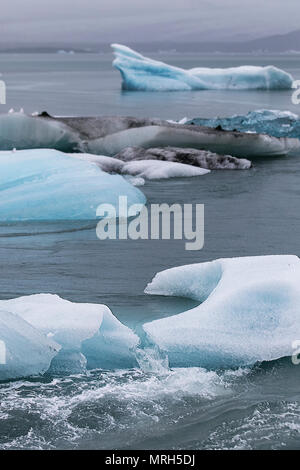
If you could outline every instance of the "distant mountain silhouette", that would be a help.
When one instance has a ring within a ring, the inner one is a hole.
[[[185,42],[168,41],[136,42],[128,42],[126,45],[141,52],[170,51],[175,50],[179,52],[196,52],[211,53],[215,52],[230,53],[253,53],[257,52],[274,53],[282,53],[292,51],[300,51],[300,29],[286,34],[279,34],[246,41],[239,40],[231,41],[206,42],[194,40]],[[69,50],[73,50],[77,52],[110,52],[110,45],[106,43],[99,43],[83,44],[72,42],[67,44],[51,42],[53,43],[43,44],[30,43],[24,44],[0,44],[0,51],[17,52],[15,51],[26,52],[54,52],[61,49]]]
[[[286,34],[280,35],[275,35],[262,38],[246,42],[232,43],[231,44],[233,51],[250,52],[260,51],[260,50],[268,52],[279,52],[296,51],[300,51],[300,29]],[[224,42],[223,45],[227,45]]]
[[[189,43],[182,43],[178,44],[173,42],[165,43],[158,48],[165,50],[170,50],[175,49],[178,51],[213,52],[236,53],[246,53],[259,52],[280,53],[292,51],[300,51],[300,29],[286,34],[268,36],[248,41],[234,41],[228,42],[224,41],[220,42],[198,42],[194,41]],[[140,50],[154,50],[154,43],[150,44],[140,44]]]

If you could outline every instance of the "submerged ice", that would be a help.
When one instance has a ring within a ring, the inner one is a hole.
[[[300,262],[297,256],[263,256],[226,259],[174,268],[158,273],[147,287],[145,292],[151,294],[189,297],[202,303],[193,309],[171,317],[158,320],[145,324],[144,329],[149,338],[168,356],[171,367],[186,367],[197,366],[211,368],[251,365],[258,361],[269,361],[293,354],[293,342],[300,337],[300,290],[299,286],[300,276]]]
[[[218,90],[223,89],[234,90],[257,89],[275,90],[292,88],[293,78],[290,74],[273,66],[259,67],[261,66],[242,66],[223,69],[198,67],[188,70],[166,64],[146,57],[125,46],[117,44],[111,44],[115,55],[113,66],[120,71],[122,78],[122,87],[126,90],[151,91],[177,91],[214,89]]]
[[[96,165],[87,161],[77,160],[66,154],[53,150],[37,149],[12,152],[0,152],[0,220],[4,221],[21,220],[78,220],[95,219],[97,206],[102,203],[109,203],[118,206],[118,195],[127,196],[129,205],[136,203],[145,204],[145,197],[139,190],[131,185],[121,176],[106,174]]]

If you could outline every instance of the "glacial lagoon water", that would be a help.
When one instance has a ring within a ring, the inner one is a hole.
[[[167,370],[157,357],[153,356],[138,369],[115,371],[95,371],[70,377],[40,377],[0,384],[0,448],[85,448],[167,448],[204,449],[227,448],[242,449],[299,448],[300,430],[300,368],[292,364],[290,358],[258,365],[251,369],[212,371],[196,368]],[[200,252],[185,251],[183,241],[98,241],[93,222],[74,222],[0,223],[0,298],[5,299],[40,292],[55,293],[71,301],[107,304],[120,321],[137,330],[142,323],[181,312],[197,304],[187,299],[148,296],[142,292],[156,272],[169,267],[226,257],[273,254],[300,254],[299,155],[282,158],[256,159],[252,169],[244,171],[218,171],[199,177],[146,182],[141,188],[150,203],[205,203],[205,246]],[[271,92],[219,92],[211,91],[164,93],[120,92],[120,75],[111,68],[111,55],[83,54],[66,55],[50,54],[2,54],[0,64],[2,76],[7,85],[7,105],[0,108],[4,113],[10,108],[24,108],[26,112],[46,110],[57,115],[112,115],[116,114],[167,118],[228,116],[262,108],[288,110],[297,113],[300,109],[291,103],[291,91]],[[198,65],[223,67],[248,63],[261,65],[274,64],[300,78],[299,56],[212,56],[160,54],[156,58],[187,68]]]

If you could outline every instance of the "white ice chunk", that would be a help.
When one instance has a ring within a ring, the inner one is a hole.
[[[102,171],[98,166],[91,162],[78,160],[67,154],[53,150],[37,149],[12,152],[0,152],[0,220],[79,220],[96,219],[96,211],[99,204],[108,202],[118,208],[118,196],[127,196],[129,205],[137,203],[145,204],[145,197],[139,190],[128,183],[121,175],[110,175]]]
[[[211,171],[209,170],[194,166],[181,163],[165,161],[156,160],[152,160],[147,160],[132,161],[125,163],[123,168],[122,173],[137,176],[151,180],[152,179],[165,179],[173,177],[185,177],[200,176],[206,174]]]
[[[0,364],[0,381],[7,380],[35,375],[43,374],[49,367],[52,359],[58,352],[60,348],[52,339],[48,338],[19,316],[6,310],[3,303],[0,308],[0,341],[1,345]]]
[[[136,364],[132,349],[138,344],[138,337],[115,317],[107,306],[100,304],[76,303],[65,300],[56,295],[46,294],[37,294],[4,301],[0,301],[0,307],[20,316],[42,333],[63,347],[61,352],[54,360],[53,369],[62,371],[65,367],[69,373],[74,364],[75,372],[83,366],[82,357],[76,353],[81,353],[87,360],[87,368],[103,368],[107,369],[125,367],[131,367]]]
[[[236,90],[255,89],[292,89],[293,78],[290,74],[273,66],[259,67],[261,66],[242,66],[223,69],[217,68],[206,68],[200,67],[187,70],[145,57],[129,48],[125,46],[117,44],[111,44],[116,58],[112,64],[120,71],[122,78],[122,87],[127,90],[150,91],[174,91],[220,89]]]
[[[209,173],[210,170],[197,167],[181,163],[158,160],[150,160],[152,159],[124,162],[116,158],[110,157],[87,154],[72,154],[73,157],[92,162],[97,164],[103,171],[116,173],[120,173],[125,175],[136,176],[147,179],[165,179],[173,177],[185,177],[200,176]]]
[[[171,367],[201,366],[211,368],[251,365],[257,361],[272,360],[286,356],[290,356],[293,352],[292,343],[300,338],[300,261],[298,257],[282,255],[225,259],[174,268],[158,273],[145,290],[149,294],[183,296],[195,299],[202,303],[198,307],[174,316],[154,321],[143,326],[150,339],[168,354]]]

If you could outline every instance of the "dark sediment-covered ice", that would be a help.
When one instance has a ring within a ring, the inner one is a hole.
[[[205,150],[201,150],[190,148],[170,147],[145,149],[141,147],[127,147],[116,155],[115,158],[125,161],[140,160],[154,160],[175,162],[192,165],[206,169],[214,170],[217,169],[247,169],[251,167],[251,162],[246,159],[239,159],[230,155],[221,155]]]
[[[51,148],[67,152],[81,152],[112,156],[120,152],[127,147],[141,147],[145,148],[164,147],[172,147],[191,148],[210,151],[225,155],[231,155],[239,158],[268,157],[287,154],[293,150],[300,148],[300,143],[298,139],[272,137],[267,135],[217,129],[195,125],[183,125],[157,119],[144,119],[132,117],[113,116],[95,117],[52,117],[45,113],[35,116],[29,116],[19,113],[0,115],[0,150],[43,148]]]

